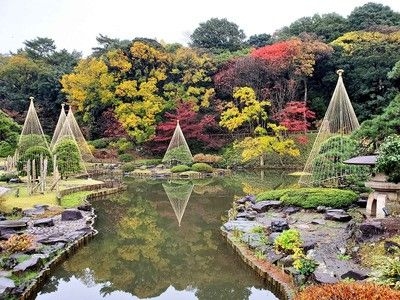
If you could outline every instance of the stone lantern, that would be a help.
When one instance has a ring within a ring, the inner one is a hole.
[[[400,184],[391,183],[387,181],[386,175],[382,173],[376,173],[369,181],[365,182],[365,186],[373,189],[368,198],[366,210],[366,215],[371,217],[378,218],[384,218],[389,215],[389,212],[393,212],[398,204],[399,198]],[[344,163],[348,164],[359,165],[367,165],[373,167],[375,166],[377,159],[377,155],[372,155],[368,156],[361,156],[355,157],[345,161]]]

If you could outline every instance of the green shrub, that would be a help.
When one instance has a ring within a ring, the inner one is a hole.
[[[400,259],[398,256],[393,258],[388,257],[384,257],[380,260],[376,270],[372,274],[372,278],[376,283],[381,284],[387,285],[395,289],[400,290]]]
[[[65,178],[70,175],[75,174],[82,170],[84,168],[81,164],[81,158],[80,153],[78,147],[76,143],[72,138],[68,137],[64,137],[55,145],[54,154],[57,155],[57,164],[61,177],[61,178]]]
[[[213,171],[213,167],[205,163],[196,163],[194,164],[193,164],[191,169],[194,171],[208,173],[212,173]]]
[[[111,139],[109,138],[102,138],[97,140],[89,141],[88,143],[97,149],[102,149],[107,148],[111,141]]]
[[[47,148],[46,140],[45,139],[42,135],[33,134],[29,134],[27,135],[22,135],[18,144],[18,151],[20,156],[23,156],[28,149],[32,147],[38,146],[42,146]]]
[[[14,147],[9,143],[5,141],[0,141],[0,157],[4,157],[11,156],[13,155],[15,151],[15,147]]]
[[[133,162],[126,162],[128,163],[124,163],[122,167],[122,171],[125,172],[131,172],[135,170],[136,168],[136,164]]]
[[[117,148],[118,154],[122,154],[129,150],[132,150],[133,148],[133,144],[129,140],[125,138],[122,138],[116,141],[117,142],[110,143],[110,145],[116,148]]]
[[[169,149],[168,149],[164,156],[163,161],[171,164],[172,165],[177,163],[180,164],[191,164],[193,161],[192,155],[184,145],[173,148]]]
[[[125,154],[127,153],[119,155],[119,160],[122,162],[130,162],[134,160],[133,156],[129,154]]]
[[[25,174],[25,172],[23,171],[26,164],[28,160],[32,160],[31,161],[35,160],[35,168],[36,172],[35,176],[38,177],[40,174],[40,158],[41,154],[44,160],[47,156],[48,162],[47,168],[48,172],[52,172],[53,168],[53,163],[52,156],[48,148],[43,146],[33,146],[29,148],[28,148],[23,155],[22,155],[17,163],[17,168],[21,173],[19,174]]]
[[[191,170],[191,168],[189,166],[185,165],[178,165],[171,168],[171,170],[172,173],[178,173],[185,172]]]
[[[280,200],[281,197],[286,194],[291,190],[289,189],[279,189],[275,190],[271,190],[264,192],[261,193],[256,196],[256,201],[276,200]]]
[[[3,173],[5,174],[0,174],[0,182],[8,182],[10,179],[18,177],[14,174],[10,173]]]
[[[148,166],[152,166],[157,165],[162,163],[162,159],[156,158],[152,159],[144,159],[136,160],[136,164],[139,166],[144,165]]]
[[[388,177],[388,181],[396,183],[400,182],[400,135],[392,135],[387,137],[382,144],[379,149],[379,155],[377,161],[376,167],[379,172],[384,172]]]
[[[302,188],[300,189],[286,189],[269,191],[261,193],[256,197],[257,201],[272,200],[280,200],[286,205],[292,205],[307,208],[315,208],[322,205],[335,208],[346,207],[350,205],[357,200],[358,196],[354,191],[325,188]]]
[[[275,249],[289,254],[294,253],[295,250],[299,249],[300,245],[301,247],[301,242],[300,235],[299,231],[295,229],[289,229],[284,231],[275,239],[274,244]]]

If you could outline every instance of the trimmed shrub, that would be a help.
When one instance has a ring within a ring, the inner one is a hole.
[[[353,282],[348,283],[344,282],[333,284],[328,284],[309,286],[295,296],[295,300],[320,300],[324,299],[347,300],[364,300],[368,299],[387,300],[400,299],[400,291],[393,290],[386,286],[378,285],[371,283],[361,282],[363,283]]]
[[[189,166],[185,165],[178,165],[171,168],[171,170],[172,173],[178,173],[185,172],[191,170],[191,168]]]
[[[256,199],[257,201],[272,200],[280,200],[286,205],[292,205],[307,208],[315,208],[322,205],[336,208],[346,207],[350,205],[358,199],[358,195],[354,191],[336,189],[324,188],[302,188],[300,189],[287,189],[268,191],[259,194]]]
[[[110,143],[111,143],[111,139],[107,138],[103,138],[99,139],[87,142],[90,144],[88,145],[92,145],[95,149],[102,149],[107,148]]]
[[[0,157],[5,157],[13,155],[15,151],[15,145],[14,147],[9,143],[5,141],[0,141]]]
[[[136,168],[136,164],[133,162],[126,162],[128,163],[124,163],[122,167],[122,171],[125,172],[131,172],[135,170]]]
[[[119,155],[119,160],[122,162],[130,162],[134,160],[133,156],[129,154],[123,154]]]
[[[68,137],[64,137],[55,145],[54,154],[57,155],[57,163],[61,178],[65,178],[70,175],[75,174],[82,170],[83,168],[81,164],[81,160],[80,153],[78,147],[76,143],[72,138]]]
[[[205,163],[196,163],[194,164],[193,164],[191,169],[194,171],[208,173],[212,173],[213,171],[213,167]]]

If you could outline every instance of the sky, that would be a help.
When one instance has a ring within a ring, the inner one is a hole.
[[[202,23],[214,17],[219,18],[226,18],[230,21],[236,23],[245,33],[247,37],[254,34],[267,33],[271,34],[278,29],[285,26],[302,17],[335,12],[343,16],[347,17],[355,7],[360,6],[371,1],[365,0],[281,0],[274,1],[260,0],[199,0],[195,1],[185,0],[44,0],[0,0],[0,53],[8,53],[24,47],[23,42],[38,37],[47,37],[53,39],[58,49],[77,50],[87,57],[91,52],[91,48],[97,46],[96,37],[101,34],[114,38],[131,40],[136,37],[146,37],[169,43],[177,42],[186,45],[189,41],[190,34]],[[395,11],[400,12],[400,0],[376,0],[372,2],[390,6]]]

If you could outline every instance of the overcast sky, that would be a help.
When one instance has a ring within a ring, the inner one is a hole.
[[[65,48],[70,51],[75,50],[79,51],[86,55],[91,54],[91,48],[97,46],[96,37],[100,33],[110,37],[130,40],[136,37],[146,37],[170,43],[178,42],[186,45],[189,40],[189,36],[199,24],[213,17],[226,18],[243,29],[247,37],[253,34],[266,33],[271,33],[301,17],[334,12],[347,17],[354,8],[370,1],[366,0],[278,0],[274,1],[258,0],[199,0],[195,1],[185,0],[74,0],[0,0],[0,53],[15,52],[18,48],[22,48],[24,40],[31,40],[37,37],[48,37],[53,39],[59,49]],[[400,13],[400,0],[377,0],[373,2],[390,6],[394,10]]]

